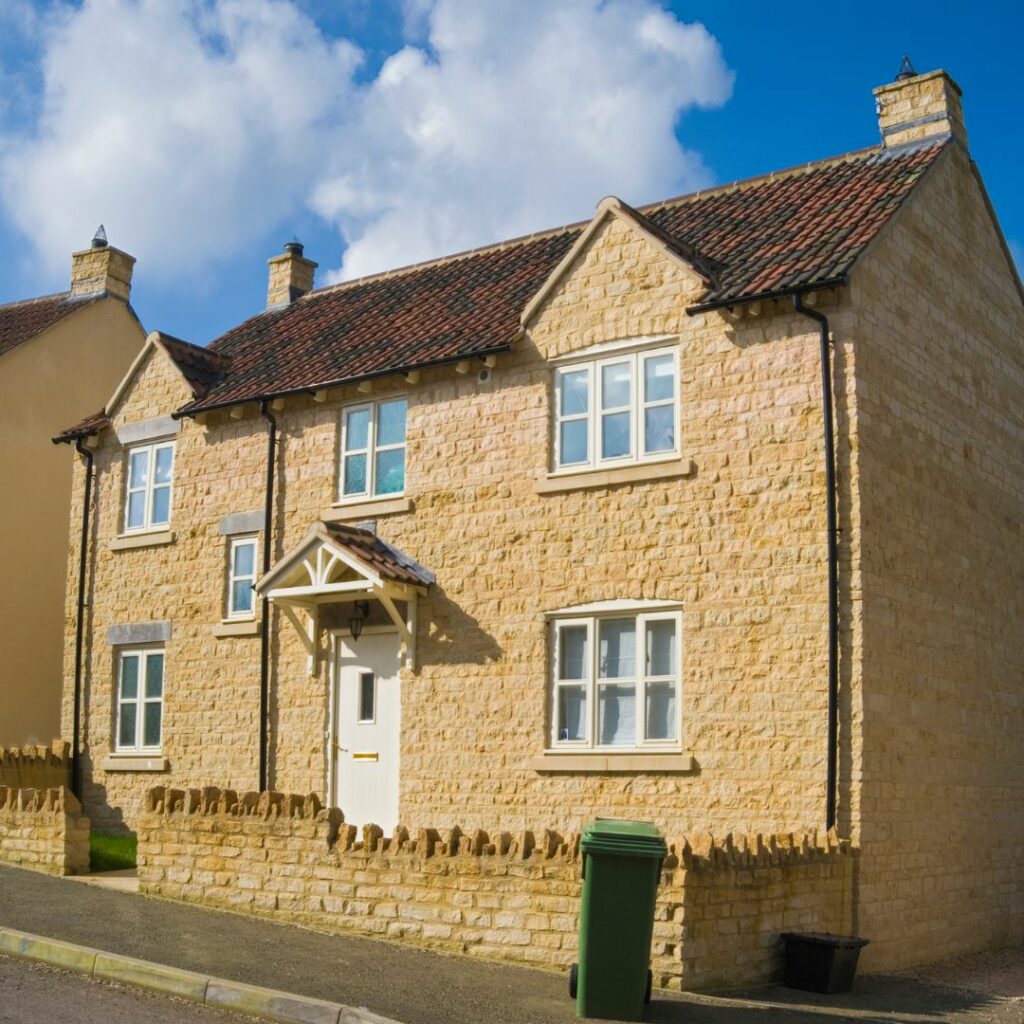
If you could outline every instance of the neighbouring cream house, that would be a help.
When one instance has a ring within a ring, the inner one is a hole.
[[[71,497],[72,477],[65,454],[50,444],[55,415],[79,419],[107,398],[144,343],[144,332],[128,301],[134,259],[97,238],[90,249],[73,254],[69,291],[0,306],[0,424],[5,442],[0,447],[0,466],[6,498],[0,509],[0,617],[0,746],[50,742],[60,731],[63,643],[65,623],[65,570],[67,563],[67,507]]]
[[[203,349],[155,332],[102,411],[60,436],[89,452],[74,462],[63,729],[70,736],[78,703],[82,803],[97,828],[139,828],[147,788],[159,785],[320,793],[354,824],[521,829],[540,824],[571,833],[596,815],[649,818],[672,835],[837,831],[854,849],[846,925],[871,939],[865,965],[886,968],[1024,935],[1024,760],[1024,599],[1024,312],[1021,284],[968,149],[958,88],[944,72],[908,73],[876,91],[881,145],[638,209],[605,198],[591,221],[314,291],[314,265],[294,242],[270,262],[268,308]],[[77,537],[88,535],[84,604],[78,605]]]

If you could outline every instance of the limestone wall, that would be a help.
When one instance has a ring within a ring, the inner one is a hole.
[[[82,873],[89,871],[89,819],[82,814],[79,802],[69,790],[62,786],[43,790],[0,786],[0,862],[17,865],[59,875]]]
[[[45,789],[70,785],[71,760],[69,743],[56,739],[50,746],[29,746],[6,748],[0,747],[0,785],[12,788]]]
[[[144,892],[285,919],[322,928],[413,942],[477,956],[565,969],[575,958],[581,883],[579,835],[545,831],[496,832],[397,828],[391,837],[372,824],[357,831],[336,808],[324,809],[316,795],[238,793],[213,787],[191,789],[151,788],[138,830],[139,878]],[[717,841],[707,834],[692,841],[672,840],[661,878],[652,946],[652,965],[657,985],[675,988],[711,987],[765,980],[775,975],[780,967],[780,932],[786,929],[841,932],[848,927],[852,856],[830,836],[821,843],[806,835]]]
[[[863,684],[862,758],[852,766],[860,791],[860,812],[851,825],[860,849],[859,931],[874,940],[863,956],[867,969],[888,969],[1024,938],[1024,763],[1020,755],[1024,718],[1024,313],[1018,282],[965,153],[952,147],[873,249],[852,280],[853,299],[860,312],[852,341],[857,354],[856,422],[862,538]],[[923,832],[943,840],[922,844]]]

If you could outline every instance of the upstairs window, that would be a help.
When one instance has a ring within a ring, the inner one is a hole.
[[[570,364],[555,370],[554,421],[554,471],[575,471],[663,459],[678,453],[678,368],[675,348],[660,348]]]
[[[143,531],[166,527],[170,521],[172,498],[174,451],[174,441],[170,441],[130,448],[127,454],[125,524],[125,532]]]
[[[407,398],[386,399],[349,406],[342,410],[341,427],[340,495],[342,500],[403,494],[405,487],[405,466]]]
[[[120,752],[154,752],[160,750],[162,741],[162,713],[164,670],[164,650],[156,648],[121,651],[119,658],[118,696],[115,751]]]
[[[552,746],[556,748],[676,748],[680,741],[681,674],[680,663],[681,613],[657,611],[631,615],[613,614],[560,619],[553,622],[552,723]]]
[[[232,539],[229,551],[228,574],[228,597],[227,618],[232,619],[248,619],[254,616],[254,586],[256,575],[257,538],[253,536]]]

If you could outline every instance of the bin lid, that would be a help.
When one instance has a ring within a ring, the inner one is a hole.
[[[598,818],[584,829],[581,839],[581,850],[585,853],[601,853],[620,856],[634,856],[664,859],[667,853],[667,845],[659,830],[650,822],[616,819]]]

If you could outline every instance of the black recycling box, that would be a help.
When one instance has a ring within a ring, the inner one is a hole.
[[[869,941],[853,936],[840,936],[823,933],[782,933],[785,944],[785,968],[784,983],[786,987],[828,994],[850,991],[854,980],[860,951]]]

